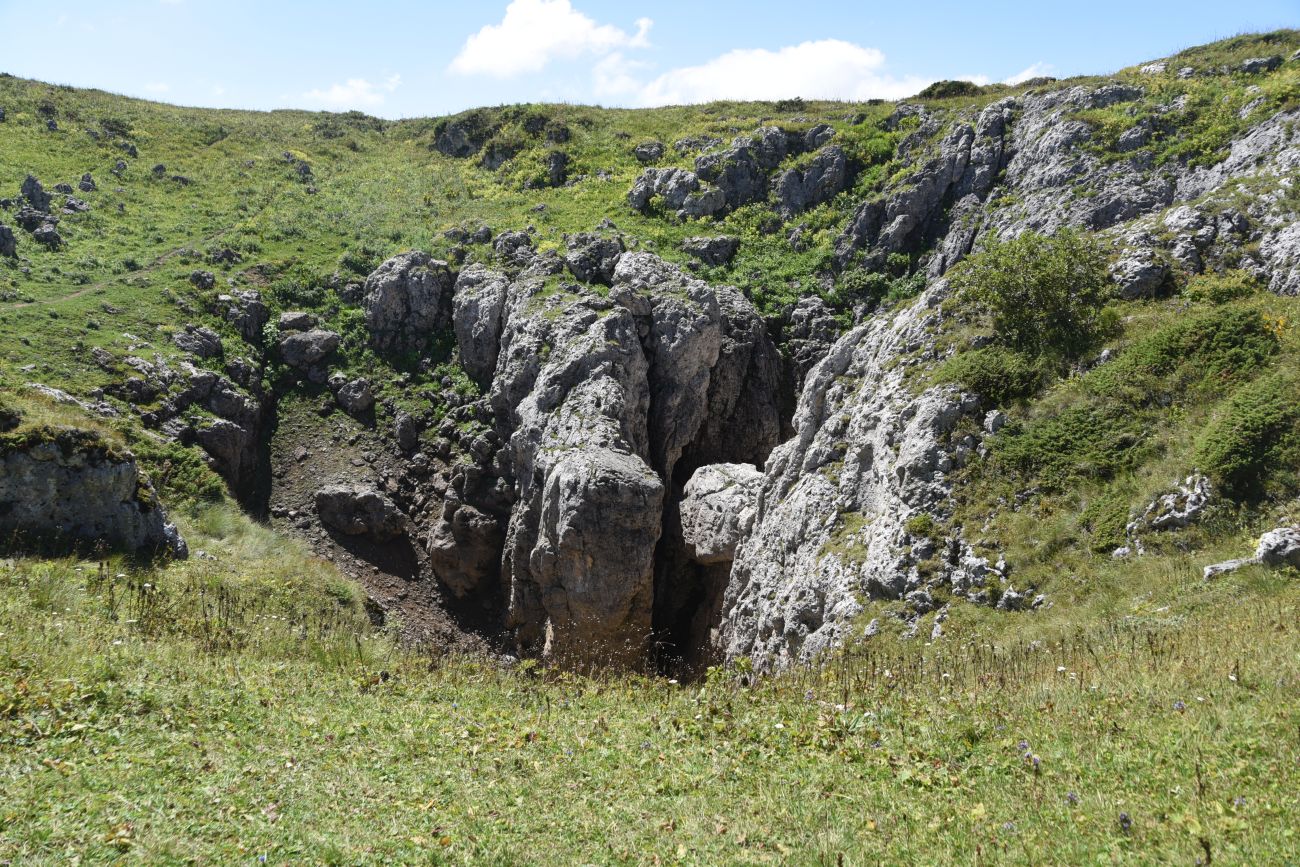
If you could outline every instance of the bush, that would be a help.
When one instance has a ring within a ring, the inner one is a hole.
[[[1227,271],[1221,274],[1207,273],[1192,277],[1183,293],[1187,297],[1193,300],[1221,304],[1252,295],[1261,288],[1260,282],[1253,274],[1239,269]]]
[[[1048,374],[1042,365],[1020,353],[1000,346],[993,346],[966,352],[951,357],[942,365],[937,374],[938,380],[956,383],[996,405],[1003,405],[1031,395],[1041,387]]]
[[[1095,370],[1086,379],[1088,389],[1098,395],[1126,402],[1135,406],[1185,399],[1196,393],[1223,393],[1224,386],[1244,380],[1264,366],[1279,350],[1279,339],[1257,311],[1239,307],[1217,310],[1177,321],[1136,342],[1114,361]]]
[[[1148,424],[1127,408],[1113,403],[1103,403],[1098,405],[1071,407],[1054,416],[1037,420],[1028,427],[1010,426],[990,443],[999,465],[1025,478],[1034,480],[1045,493],[1060,492],[1081,481],[1106,481],[1140,464],[1152,452],[1147,444]]]
[[[940,80],[929,85],[917,94],[915,98],[926,99],[939,99],[957,97],[966,97],[979,95],[984,90],[978,85],[968,80]]]
[[[1102,330],[1102,307],[1110,292],[1105,250],[1091,237],[1067,229],[1051,237],[1029,232],[1010,241],[998,242],[963,261],[950,272],[952,283],[961,295],[990,316],[996,339],[1005,346],[1030,354],[1059,354],[1072,358],[1092,345]]]
[[[1197,463],[1228,495],[1241,499],[1262,496],[1273,482],[1280,482],[1285,487],[1295,487],[1294,468],[1300,457],[1300,375],[1290,371],[1280,371],[1264,377],[1240,389],[1229,401],[1226,410],[1209,424],[1197,448]]]

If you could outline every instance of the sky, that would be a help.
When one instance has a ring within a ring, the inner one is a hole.
[[[356,110],[387,118],[443,115],[476,106],[539,101],[641,106],[735,99],[907,97],[936,79],[963,78],[983,83],[1032,77],[1103,73],[1237,33],[1300,26],[1300,0],[1090,0],[1082,3],[985,1],[963,2],[784,0],[498,0],[456,3],[409,0],[317,0],[61,0],[57,3],[0,0],[0,72],[185,105],[230,108]]]

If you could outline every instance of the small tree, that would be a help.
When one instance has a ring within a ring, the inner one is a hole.
[[[1102,323],[1101,309],[1110,294],[1106,251],[1090,236],[1064,229],[1051,237],[1029,232],[1009,241],[999,241],[962,262],[950,272],[950,279],[955,288],[990,316],[996,339],[1014,350],[1031,354],[1077,355],[1093,343]]]

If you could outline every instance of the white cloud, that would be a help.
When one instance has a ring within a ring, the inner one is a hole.
[[[613,25],[602,25],[575,9],[569,0],[511,0],[500,24],[485,26],[469,37],[449,68],[451,72],[463,75],[482,74],[504,79],[522,74],[540,71],[554,59],[571,60],[590,55],[604,56],[621,49],[646,47],[652,22],[648,17],[636,20],[637,31],[633,34]]]
[[[160,94],[168,92],[170,90],[170,86],[166,83],[160,82],[151,82],[144,85],[144,88],[147,92]]]
[[[314,89],[302,94],[302,98],[314,104],[335,108],[350,108],[371,107],[381,105],[385,100],[385,94],[393,92],[400,86],[401,78],[400,73],[387,77],[381,84],[377,85],[365,79],[357,78],[349,79],[343,84],[335,83],[327,89]]]
[[[1020,72],[1006,79],[1002,82],[1009,85],[1017,85],[1034,78],[1053,75],[1055,72],[1055,68],[1052,64],[1043,62],[1036,62]]]
[[[642,87],[642,83],[636,76],[637,72],[648,67],[648,63],[629,59],[620,52],[615,52],[600,60],[592,69],[594,94],[599,97],[624,96],[638,92]]]
[[[835,39],[806,42],[774,51],[763,49],[743,49],[731,51],[700,65],[675,69],[661,75],[640,89],[636,100],[644,105],[697,103],[720,99],[764,100],[796,97],[859,100],[874,98],[895,99],[913,95],[929,83],[929,79],[913,76],[897,78],[883,72],[885,57],[882,51]]]

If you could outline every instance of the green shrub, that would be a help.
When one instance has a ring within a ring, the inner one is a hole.
[[[990,443],[997,461],[1005,469],[1037,483],[1044,492],[1060,492],[1081,481],[1105,481],[1136,466],[1150,454],[1147,444],[1148,425],[1128,408],[1114,403],[1070,407],[1052,417],[1040,419],[1027,426],[1011,425]]]
[[[1300,376],[1292,371],[1279,371],[1242,387],[1228,402],[1227,408],[1209,424],[1198,445],[1196,458],[1199,468],[1206,473],[1230,496],[1243,499],[1261,496],[1275,483],[1288,488],[1295,487],[1295,466],[1300,457]]]
[[[1193,300],[1221,304],[1249,296],[1260,290],[1261,286],[1257,278],[1251,273],[1238,269],[1233,269],[1220,274],[1214,273],[1204,273],[1191,278],[1183,293],[1187,297]]]
[[[926,99],[940,99],[956,97],[966,97],[979,95],[983,89],[973,82],[965,80],[940,80],[929,85],[917,94],[915,98]]]
[[[938,381],[955,383],[996,405],[1004,405],[1037,392],[1046,379],[1048,372],[1036,360],[1002,346],[991,346],[958,354],[945,361],[936,374]]]
[[[1095,553],[1110,553],[1127,542],[1127,526],[1130,514],[1129,498],[1116,491],[1107,491],[1093,498],[1082,514],[1082,522],[1091,535],[1090,548]]]
[[[1103,329],[1102,307],[1110,294],[1106,252],[1092,237],[1066,229],[1051,237],[1029,232],[1009,241],[999,241],[956,266],[950,273],[950,280],[961,296],[990,316],[997,341],[1011,348],[1031,354],[1058,354],[1072,358],[1092,345]]]
[[[1279,350],[1278,338],[1259,313],[1252,309],[1236,307],[1216,310],[1177,321],[1137,341],[1112,362],[1091,372],[1085,380],[1086,387],[1095,394],[1139,406],[1185,399],[1194,393],[1222,393],[1225,386],[1241,381],[1262,368]]]

